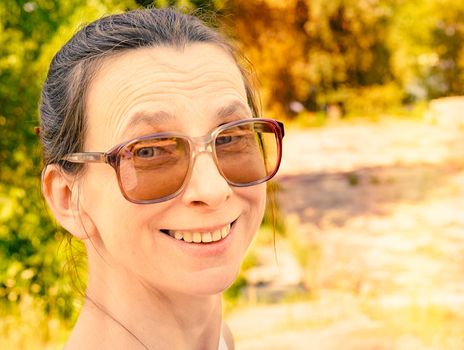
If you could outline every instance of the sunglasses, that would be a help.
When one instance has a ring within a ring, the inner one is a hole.
[[[269,119],[254,118],[225,123],[203,137],[192,137],[172,132],[167,132],[152,134],[130,140],[114,147],[107,152],[85,152],[68,154],[61,160],[73,163],[106,163],[112,166],[116,173],[121,192],[128,201],[138,204],[158,203],[171,199],[180,194],[188,182],[196,156],[203,152],[211,152],[216,165],[223,178],[232,186],[243,187],[255,185],[271,179],[276,173],[281,162],[282,146],[282,139],[284,135],[284,128],[283,123]]]

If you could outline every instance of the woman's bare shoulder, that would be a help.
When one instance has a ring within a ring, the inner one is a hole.
[[[81,313],[72,331],[64,348],[64,350],[79,350],[83,349],[90,350],[96,350],[109,349],[113,350],[126,349],[140,349],[140,344],[127,336],[124,329],[113,322],[109,321],[106,317],[87,309]]]
[[[97,322],[103,320],[98,320],[87,310],[83,310],[80,315],[70,335],[64,348],[64,350],[93,349],[97,349],[99,343],[100,349],[105,337],[103,327],[104,322]]]

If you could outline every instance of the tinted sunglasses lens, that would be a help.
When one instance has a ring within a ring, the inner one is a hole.
[[[243,124],[223,130],[217,137],[215,143],[216,155],[219,167],[223,175],[230,183],[238,185],[245,185],[259,182],[270,178],[276,172],[279,162],[280,149],[276,128],[272,123],[259,121]]]
[[[188,141],[184,139],[176,137],[168,138],[154,138],[138,141],[128,145],[120,151],[120,156],[119,175],[121,187],[128,198],[137,201],[154,201],[171,195],[180,189],[188,173],[190,157],[190,149]]]

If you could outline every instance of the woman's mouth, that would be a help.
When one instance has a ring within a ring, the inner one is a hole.
[[[161,229],[160,231],[176,239],[189,243],[210,243],[219,241],[228,236],[235,221],[226,225],[215,230],[202,232],[198,231],[189,231],[177,230]]]

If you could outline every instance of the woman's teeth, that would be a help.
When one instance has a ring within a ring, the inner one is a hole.
[[[168,233],[170,236],[178,240],[183,240],[190,243],[208,243],[218,241],[227,236],[230,232],[231,224],[227,224],[227,225],[215,231],[211,232],[187,232],[175,230],[169,230]]]

